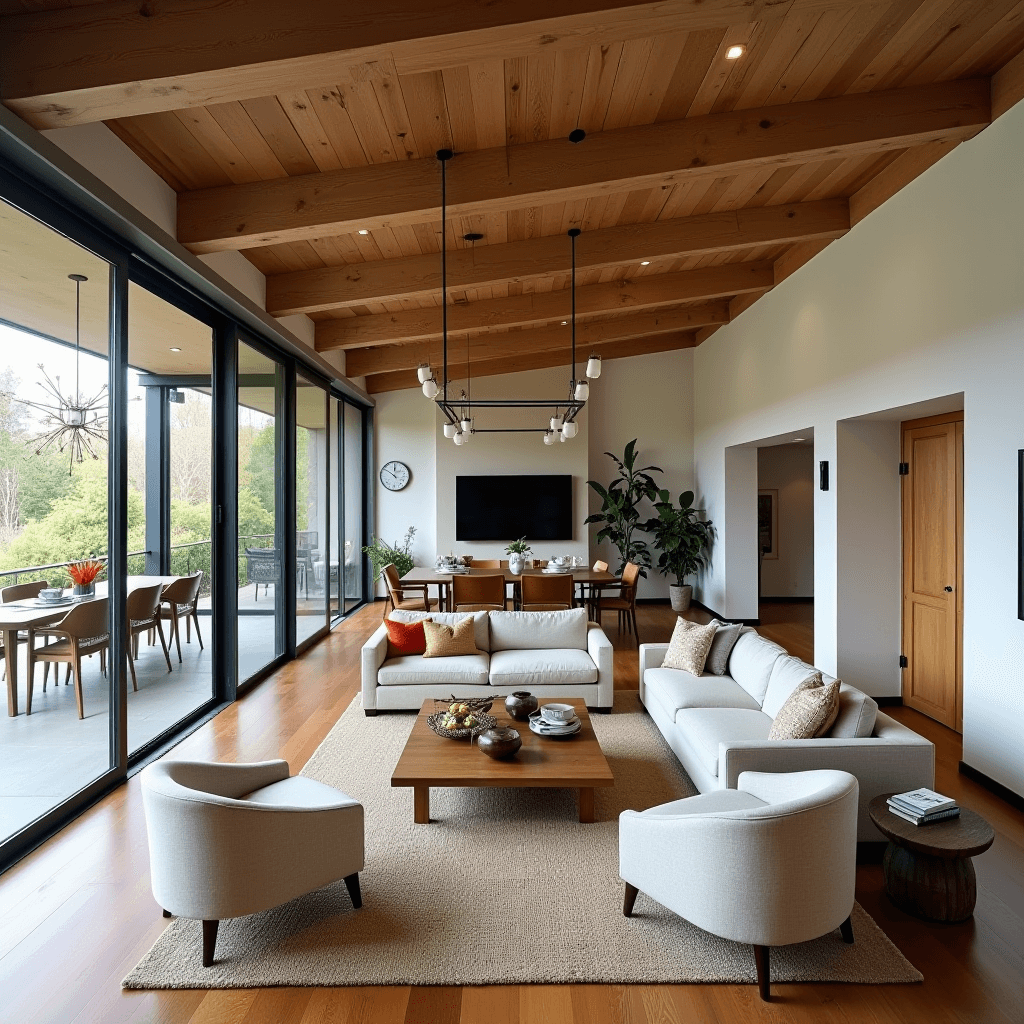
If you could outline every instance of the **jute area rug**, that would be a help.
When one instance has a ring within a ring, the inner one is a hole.
[[[632,920],[622,916],[623,886],[617,875],[617,816],[625,808],[642,809],[695,793],[695,789],[632,692],[622,692],[611,716],[594,715],[593,724],[615,774],[615,787],[596,792],[597,825],[578,823],[575,791],[540,789],[434,789],[431,802],[432,825],[413,824],[412,790],[390,788],[390,776],[413,724],[413,714],[388,714],[366,719],[356,697],[302,772],[360,799],[366,810],[366,867],[361,876],[363,909],[355,911],[341,882],[262,914],[221,922],[214,967],[201,967],[201,923],[175,919],[122,984],[129,989],[289,986],[755,982],[752,949],[714,936],[682,920],[641,893]],[[772,950],[772,980],[905,984],[922,978],[858,904],[852,913],[856,943],[847,947],[837,931],[814,941]]]

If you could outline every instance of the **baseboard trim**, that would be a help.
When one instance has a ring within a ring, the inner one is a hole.
[[[814,604],[814,596],[776,596],[759,596],[759,603],[777,604],[792,603],[797,603]]]
[[[668,605],[670,602],[668,598],[636,598],[636,604],[641,605]]]
[[[744,619],[727,619],[727,618],[697,599],[693,599],[690,605],[700,608],[720,621],[725,622],[738,622],[744,625],[754,627],[759,626],[761,622],[760,618]]]
[[[902,696],[877,696],[872,698],[879,707],[896,707],[903,706],[903,700]]]
[[[1024,810],[1024,797],[988,776],[979,770],[960,760],[958,764],[959,773],[976,782],[1018,810]]]

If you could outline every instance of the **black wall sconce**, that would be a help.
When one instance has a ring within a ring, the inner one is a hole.
[[[819,461],[819,487],[821,491],[829,491],[829,463],[827,460]]]

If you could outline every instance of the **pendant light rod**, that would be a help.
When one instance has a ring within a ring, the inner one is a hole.
[[[576,239],[581,233],[581,229],[575,227],[568,230],[568,234],[571,240],[571,331],[572,353],[572,371],[570,385],[570,392],[575,387],[576,359]]]
[[[80,391],[80,297],[80,289],[81,283],[89,280],[86,276],[79,274],[71,274],[67,276],[76,283],[76,379],[74,400],[77,404]]]
[[[441,259],[442,271],[442,329],[443,351],[443,370],[442,401],[447,403],[448,371],[447,290],[446,216],[446,171],[447,161],[453,157],[453,151],[449,149],[439,149],[436,154],[437,159],[441,162],[441,195],[442,241]]]

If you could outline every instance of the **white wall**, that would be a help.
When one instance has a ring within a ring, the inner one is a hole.
[[[776,490],[778,501],[777,514],[778,536],[776,542],[777,558],[764,558],[761,567],[761,595],[765,597],[813,597],[814,587],[813,505],[815,481],[814,477],[813,448],[809,445],[788,444],[758,448],[758,488]]]
[[[604,453],[609,450],[620,458],[627,443],[637,437],[638,466],[655,465],[665,471],[662,475],[654,474],[660,485],[669,490],[674,502],[683,491],[693,488],[693,349],[686,349],[623,359],[604,361],[601,377],[591,383],[589,406],[589,478],[608,484],[616,473],[616,466]],[[639,599],[667,598],[670,580],[653,570],[637,589]],[[608,542],[598,546],[592,539],[600,527],[592,526],[591,531],[590,562],[601,557],[615,571],[619,556]],[[598,511],[601,503],[595,492],[587,487],[590,513]]]
[[[844,473],[838,421],[959,392],[965,395],[964,760],[1010,788],[1024,794],[1024,750],[1018,740],[1024,725],[1024,624],[1017,619],[1017,449],[1024,446],[1020,391],[1024,368],[1024,110],[1020,104],[971,141],[964,143],[697,350],[695,360],[695,455],[698,486],[715,521],[726,515],[725,449],[812,425],[816,460],[830,460],[834,482]],[[867,540],[839,527],[835,482],[829,492],[815,491],[815,661],[834,673],[840,664],[839,568],[856,564]],[[711,607],[754,604],[745,578],[729,557],[717,559],[700,592]]]

